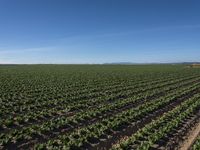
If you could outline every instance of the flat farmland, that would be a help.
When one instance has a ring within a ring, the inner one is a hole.
[[[200,149],[200,68],[192,68],[182,65],[0,65],[0,149],[61,149],[77,150],[78,149],[101,150],[105,149],[120,150],[125,150],[134,149],[141,150],[190,149]]]

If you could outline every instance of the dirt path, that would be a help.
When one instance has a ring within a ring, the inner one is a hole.
[[[180,150],[189,150],[192,145],[200,133],[200,119],[199,122],[193,129],[190,133],[188,133],[187,139],[182,143],[179,149]]]

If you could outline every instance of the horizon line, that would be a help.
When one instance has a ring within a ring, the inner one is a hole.
[[[0,65],[138,65],[142,64],[140,65],[145,64],[191,64],[200,63],[200,61],[193,61],[195,62],[190,61],[192,62],[154,62],[144,63],[146,62],[142,63],[126,62],[116,62],[106,63],[108,62],[104,63],[0,63]]]

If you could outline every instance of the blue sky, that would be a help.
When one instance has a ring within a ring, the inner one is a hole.
[[[194,61],[200,61],[200,0],[0,0],[0,63],[92,63],[127,62],[147,63],[154,62],[171,62]]]

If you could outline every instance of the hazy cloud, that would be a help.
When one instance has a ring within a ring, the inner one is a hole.
[[[20,49],[10,49],[4,50],[6,49],[0,49],[0,54],[10,54],[13,53],[11,54],[15,53],[19,53],[32,52],[36,52],[47,51],[52,50],[55,48],[53,47],[40,47],[38,48],[34,48]]]

